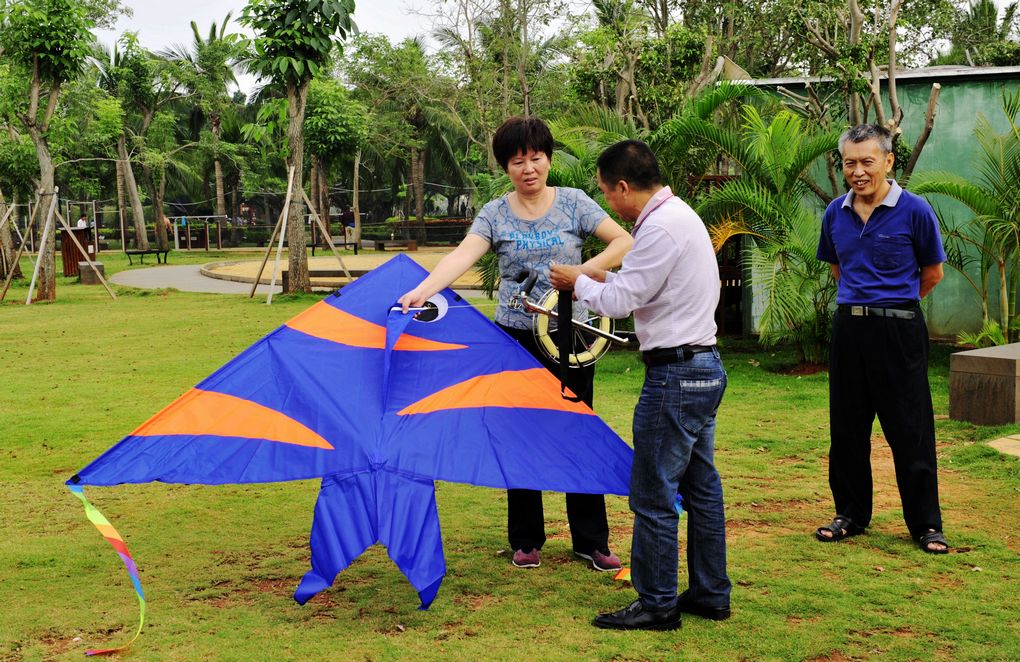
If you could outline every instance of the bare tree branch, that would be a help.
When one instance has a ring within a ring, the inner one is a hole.
[[[921,134],[915,144],[911,154],[901,176],[903,182],[908,181],[933,127],[941,86],[939,83],[933,83],[931,92],[925,117],[925,123]]]
[[[903,0],[894,0],[892,5],[888,23],[889,31],[889,38],[887,82],[891,116],[891,123],[898,128],[903,118],[903,112],[898,101],[896,81],[897,66],[896,61],[896,23]]]

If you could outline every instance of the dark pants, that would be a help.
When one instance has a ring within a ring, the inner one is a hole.
[[[566,498],[567,515],[574,550],[587,554],[596,549],[608,554],[608,526],[604,496],[600,494],[579,494],[567,493]],[[545,532],[542,492],[534,490],[512,489],[507,491],[508,499],[508,535],[510,547],[515,550],[541,549],[546,539]],[[568,369],[567,387],[591,407],[593,399],[594,366]],[[559,367],[557,363],[547,358],[538,347],[531,330],[514,328],[498,325],[540,361],[543,366],[559,378]]]
[[[863,527],[869,524],[872,516],[871,431],[876,414],[892,452],[905,523],[914,539],[931,529],[942,531],[938,490],[933,410],[928,379],[928,332],[921,310],[917,306],[913,320],[883,317],[857,317],[840,310],[834,315],[830,356],[830,451],[829,480],[837,513]]]

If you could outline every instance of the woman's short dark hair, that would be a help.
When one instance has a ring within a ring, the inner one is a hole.
[[[508,166],[509,160],[519,154],[527,153],[529,149],[539,152],[544,152],[551,161],[553,150],[553,139],[550,129],[541,119],[534,117],[523,117],[515,116],[504,121],[496,131],[492,140],[494,156],[505,172]]]
[[[596,164],[600,179],[609,186],[614,186],[621,180],[627,181],[630,186],[637,190],[648,190],[661,183],[661,174],[657,160],[653,152],[644,142],[637,140],[625,140],[614,144],[603,151],[598,158]]]

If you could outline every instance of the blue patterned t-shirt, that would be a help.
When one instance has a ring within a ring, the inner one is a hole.
[[[608,215],[603,209],[584,192],[575,188],[556,187],[553,204],[545,215],[535,220],[521,219],[513,213],[506,196],[490,201],[480,210],[469,231],[486,239],[498,257],[500,278],[499,301],[495,320],[502,325],[520,329],[530,328],[532,316],[524,311],[511,309],[508,304],[521,288],[515,279],[525,270],[537,271],[539,276],[530,298],[538,300],[549,289],[548,269],[551,262],[576,265],[581,263],[581,248],[584,241]]]

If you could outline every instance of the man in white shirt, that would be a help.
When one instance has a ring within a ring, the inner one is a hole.
[[[681,626],[681,612],[720,621],[730,617],[730,581],[726,573],[724,508],[721,481],[713,463],[716,414],[726,386],[726,377],[716,345],[714,314],[720,294],[718,267],[707,229],[694,211],[662,184],[656,157],[643,142],[630,140],[611,145],[597,160],[597,181],[608,205],[623,219],[634,222],[634,244],[618,273],[570,265],[552,265],[549,280],[558,290],[574,290],[577,301],[603,315],[620,318],[633,312],[646,370],[644,385],[634,413],[633,436],[635,453],[630,490],[630,506],[635,515],[632,549],[632,583],[640,598],[622,610],[597,616],[592,624],[600,628],[670,630]],[[677,596],[679,496],[689,514],[687,532],[688,590]]]

